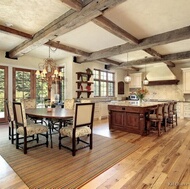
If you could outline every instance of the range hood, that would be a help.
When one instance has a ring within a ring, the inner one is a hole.
[[[177,84],[179,81],[176,77],[168,67],[166,64],[161,64],[163,63],[159,64],[157,64],[148,68],[147,75],[148,81],[149,79],[149,85],[148,83],[149,87],[151,85],[166,85]]]

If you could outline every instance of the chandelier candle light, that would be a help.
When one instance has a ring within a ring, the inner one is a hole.
[[[40,63],[39,66],[39,70],[35,71],[37,72],[35,73],[37,78],[39,78],[39,77],[43,80],[45,80],[48,84],[48,90],[52,91],[51,90],[51,87],[52,83],[57,83],[55,82],[59,81],[63,79],[63,74],[62,72],[58,72],[57,66],[55,61],[51,58],[50,57],[50,45],[49,48],[49,57],[44,60],[44,63]]]

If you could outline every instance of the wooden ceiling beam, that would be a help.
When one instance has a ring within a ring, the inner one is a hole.
[[[140,50],[142,50],[156,46],[162,45],[170,43],[175,42],[182,40],[189,39],[190,37],[190,26],[188,26],[183,28],[182,28],[164,33],[153,36],[143,39],[138,43],[140,44],[132,44],[128,43],[121,45],[105,49],[91,53],[91,55],[90,56],[86,58],[81,57],[76,61],[80,62],[91,61],[98,59],[116,56],[117,55],[129,52]]]
[[[57,37],[77,28],[78,27],[90,21],[96,17],[102,14],[102,11],[109,8],[117,5],[121,3],[127,1],[125,0],[97,0],[91,2],[83,8],[82,9],[82,10],[77,12],[72,10],[69,11],[55,20],[38,32],[33,36],[33,39],[25,41],[13,49],[8,53],[10,58],[13,58],[21,56],[25,54],[39,46],[43,45],[44,44],[50,40],[54,39]]]
[[[173,54],[163,55],[162,58],[153,57],[149,58],[142,59],[131,61],[126,62],[122,63],[119,67],[124,67],[129,65],[138,66],[136,65],[149,64],[158,63],[168,61],[173,61],[186,59],[190,59],[190,51],[186,51],[186,52],[175,53]]]
[[[15,29],[1,25],[0,26],[0,32],[5,33],[11,33],[13,35],[18,36],[22,38],[32,39],[32,35],[26,33],[21,31],[19,31]]]
[[[71,8],[76,11],[79,11],[83,8],[82,3],[81,1],[71,0],[62,0],[60,1],[67,5]]]
[[[48,41],[48,42],[44,44],[58,49],[63,50],[67,52],[74,53],[74,54],[83,56],[87,57],[91,54],[90,53],[83,51],[79,49],[74,48],[69,46],[52,41]],[[21,37],[27,39],[32,39],[32,35],[22,32],[19,31],[11,28],[0,25],[0,33],[2,30],[2,32],[10,34]],[[122,63],[120,62],[119,62],[108,59],[104,58],[106,59],[99,60],[97,61],[103,62],[109,64],[115,65],[119,65]]]
[[[92,20],[94,23],[116,36],[124,40],[132,43],[137,44],[139,43],[139,40],[121,28],[103,16],[101,15]],[[161,57],[161,55],[157,52],[154,50],[150,48],[146,48],[148,49],[144,49],[144,51],[153,56],[157,57]],[[172,67],[176,65],[175,64],[171,62],[164,62],[169,66],[171,66],[172,63]]]
[[[92,20],[94,23],[103,28],[114,35],[126,41],[133,43],[138,44],[138,39],[137,39],[133,36],[115,24],[105,17],[101,15]]]

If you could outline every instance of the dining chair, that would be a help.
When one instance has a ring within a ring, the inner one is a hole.
[[[169,121],[168,119],[169,123],[169,125],[170,123],[173,129],[175,123],[176,127],[177,125],[177,102],[175,102],[173,101],[169,103]]]
[[[148,113],[147,124],[147,133],[149,134],[151,129],[153,129],[151,128],[157,129],[158,133],[158,136],[161,136],[161,124],[163,119],[164,111],[164,106],[163,104],[159,104],[154,108],[150,108]],[[152,113],[149,112],[153,111],[152,112]]]
[[[74,99],[65,99],[64,102],[64,109],[74,109],[75,103]],[[73,124],[73,119],[66,119],[68,120],[64,120],[64,124],[65,126],[71,124]]]
[[[11,102],[7,100],[5,100],[5,102],[7,113],[9,125],[9,134],[8,136],[10,141],[11,139],[11,143],[14,144],[15,136],[16,136],[15,133],[15,129],[16,129],[14,117],[12,102]]]
[[[91,150],[93,146],[93,126],[94,112],[94,108],[95,104],[93,103],[76,103],[75,108],[75,113],[74,117],[73,124],[66,127],[64,127],[60,128],[59,133],[59,148],[60,150],[62,146],[63,147],[72,151],[72,155],[75,156],[77,150],[89,147]],[[66,146],[66,139],[64,144],[63,140],[68,137],[72,139],[70,140],[68,140],[72,142],[71,148],[67,142]],[[80,143],[81,142],[85,145],[80,145]],[[86,135],[86,141],[84,138]]]
[[[169,111],[169,103],[164,103],[164,109],[163,120],[163,124],[165,132],[167,131],[167,128],[169,124],[168,125]]]
[[[24,106],[25,109],[36,108],[36,99],[34,98],[30,98],[28,99],[22,99],[21,102],[23,102]],[[47,126],[47,123],[42,119],[36,118],[38,117],[31,116],[30,119],[34,120],[35,123],[40,123],[38,122],[43,123],[44,122]]]
[[[64,108],[67,109],[74,109],[74,99],[65,99],[64,102]]]
[[[25,110],[23,102],[13,102],[13,110],[15,119],[16,131],[16,149],[23,149],[24,154],[27,154],[27,150],[31,148],[43,145],[47,145],[45,146],[48,147],[48,128],[45,126],[41,124],[27,124],[27,122]],[[39,135],[44,137],[46,138],[45,142],[40,142],[39,144]],[[36,140],[37,144],[32,143],[32,145],[28,146],[28,143],[34,141]],[[29,140],[29,136],[33,136],[33,138]],[[23,138],[23,139],[20,137],[21,135]]]

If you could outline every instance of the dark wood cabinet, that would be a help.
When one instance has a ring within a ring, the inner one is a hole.
[[[94,82],[90,82],[90,77],[91,79],[92,74],[83,72],[76,72],[77,76],[77,82],[76,80],[77,86],[77,91],[76,89],[77,97],[78,98],[80,98],[82,93],[86,93],[87,95],[87,97],[88,99],[93,91],[91,90],[91,86],[93,83]]]
[[[146,122],[147,108],[149,107],[143,106],[124,106],[112,105],[108,105],[109,117],[109,128],[112,129],[116,129],[125,131],[129,132],[143,135],[146,134]],[[150,106],[153,107],[157,105],[155,105]]]

